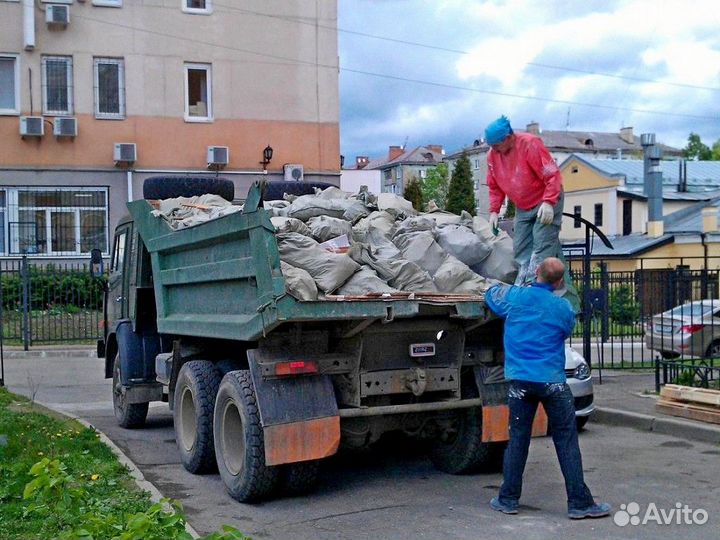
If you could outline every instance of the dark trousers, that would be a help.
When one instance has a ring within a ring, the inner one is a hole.
[[[565,383],[541,383],[515,380],[511,382],[508,393],[508,401],[510,417],[510,439],[504,455],[503,468],[503,483],[500,490],[499,499],[501,503],[517,508],[522,489],[522,478],[528,455],[533,420],[539,403],[542,403],[548,417],[549,427],[565,483],[567,494],[568,510],[587,508],[594,503],[590,490],[585,484],[575,418],[574,400],[569,386]]]

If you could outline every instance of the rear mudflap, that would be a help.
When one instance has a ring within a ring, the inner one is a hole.
[[[265,459],[267,465],[273,465],[318,459],[330,456],[337,452],[340,440],[340,417],[330,375],[299,375],[269,378],[263,376],[262,364],[284,359],[279,352],[271,354],[256,348],[247,352],[251,376],[253,381],[264,435]]]

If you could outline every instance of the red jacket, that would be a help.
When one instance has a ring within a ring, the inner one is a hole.
[[[498,213],[506,195],[520,210],[529,210],[543,202],[548,202],[554,206],[558,201],[562,187],[562,179],[559,168],[539,137],[529,133],[515,133],[515,141],[511,150],[505,155],[490,149],[488,153],[488,168],[487,183],[489,190],[489,211]]]

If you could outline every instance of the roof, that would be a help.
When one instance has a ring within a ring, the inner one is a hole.
[[[442,162],[445,157],[443,153],[434,150],[426,146],[419,146],[411,150],[404,152],[395,158],[391,160],[386,156],[370,160],[361,170],[383,169],[399,165],[423,165],[434,166]],[[357,165],[355,164],[347,167],[348,170],[357,169]]]
[[[639,255],[650,250],[673,242],[674,238],[674,234],[664,234],[659,237],[650,237],[646,234],[636,233],[631,235],[621,236],[623,235],[609,236],[608,238],[614,249],[607,248],[602,241],[597,237],[593,236],[591,244],[591,255],[594,257],[613,258],[617,257],[620,258]],[[577,251],[568,250],[568,246],[578,244],[577,240],[563,242],[563,247],[570,258],[578,255]]]
[[[720,195],[708,201],[703,201],[683,209],[677,211],[663,217],[664,227],[665,232],[679,234],[685,233],[696,234],[701,233],[703,227],[702,208],[714,207],[717,212],[720,207]]]
[[[680,173],[680,167],[685,164],[687,175],[687,192],[713,191],[720,189],[720,161],[665,160],[660,160],[660,165],[663,178],[663,191],[667,188],[677,191]],[[608,175],[622,175],[625,179],[624,189],[630,190],[634,187],[639,187],[642,192],[644,165],[643,160],[635,159],[606,159],[590,158],[574,155],[566,159],[577,158]]]
[[[539,135],[550,151],[566,150],[572,152],[602,152],[606,153],[617,152],[642,152],[642,147],[639,136],[633,135],[633,143],[628,142],[617,132],[573,131],[555,131],[543,130]],[[658,146],[662,148],[664,153],[670,155],[681,155],[681,150],[658,142]]]

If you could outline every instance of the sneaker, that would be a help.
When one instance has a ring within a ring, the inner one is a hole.
[[[598,518],[605,517],[610,515],[611,506],[607,503],[597,503],[583,509],[572,509],[568,511],[568,518],[573,519]]]
[[[518,513],[517,505],[510,505],[502,503],[497,497],[493,497],[490,502],[490,505],[493,510],[499,511],[505,514],[511,514],[513,515]]]

